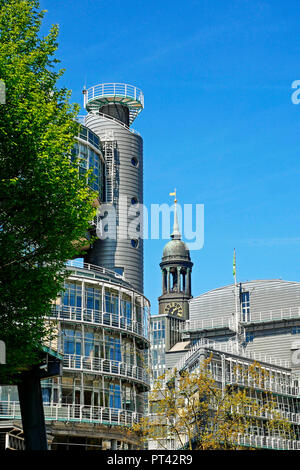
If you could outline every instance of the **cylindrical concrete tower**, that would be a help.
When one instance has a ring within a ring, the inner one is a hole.
[[[112,205],[116,212],[116,239],[108,238],[97,240],[84,258],[86,262],[112,269],[123,275],[126,280],[139,292],[143,293],[143,267],[142,208],[138,205],[143,203],[143,141],[141,136],[129,127],[144,105],[143,93],[135,87],[124,84],[101,84],[84,91],[85,105],[88,114],[85,119],[85,125],[100,137],[103,147],[103,151],[106,164],[106,179],[105,202]]]

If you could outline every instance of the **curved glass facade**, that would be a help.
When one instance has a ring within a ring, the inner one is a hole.
[[[65,284],[65,288],[53,309],[53,316],[58,322],[59,347],[63,350],[63,376],[42,382],[42,386],[46,420],[50,419],[56,412],[55,419],[72,421],[89,422],[96,424],[113,424],[123,426],[129,426],[144,414],[145,394],[149,388],[149,377],[147,373],[149,341],[148,337],[150,313],[148,299],[135,291],[116,274],[102,275],[92,270],[89,264],[89,269],[68,267],[70,275]],[[127,441],[125,432],[123,444]]]
[[[102,157],[102,148],[99,137],[94,133],[85,127],[81,125],[79,134],[76,142],[71,152],[71,161],[79,161],[79,174],[85,178],[88,171],[92,171],[88,179],[89,186],[99,194],[100,201],[104,201],[104,182],[105,168],[104,161]]]
[[[128,437],[126,430],[145,413],[145,394],[149,389],[149,377],[147,371],[149,341],[148,337],[150,313],[149,301],[142,295],[135,291],[115,273],[88,265],[80,267],[68,266],[70,274],[65,283],[65,288],[53,306],[52,321],[57,321],[58,350],[63,351],[63,376],[41,381],[47,432],[53,438],[51,449],[73,448],[77,445],[98,449],[105,448],[134,448],[134,443]],[[18,395],[16,387],[0,387],[0,416],[8,418],[21,419]],[[108,438],[107,433],[101,425],[118,425],[117,441],[113,434]],[[84,441],[76,438],[77,432],[80,432],[80,426],[84,426]],[[72,423],[73,428],[64,428],[68,423]],[[93,424],[90,428],[85,427],[87,423]],[[96,440],[94,435],[97,430],[98,436]],[[60,432],[55,431],[60,424]],[[124,434],[119,430],[124,426]]]

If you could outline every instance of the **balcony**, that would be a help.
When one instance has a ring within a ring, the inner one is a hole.
[[[126,363],[106,359],[94,358],[89,356],[71,355],[64,355],[63,365],[64,369],[80,371],[88,371],[103,374],[108,374],[114,376],[118,376],[139,381],[148,386],[150,382],[149,376],[144,368]]]
[[[142,415],[134,412],[120,409],[83,405],[65,404],[53,404],[53,405],[45,403],[44,405],[45,421],[57,421],[80,422],[115,425],[126,426],[130,426],[141,419]],[[19,402],[6,402],[2,401],[0,404],[0,419],[12,419],[21,420],[21,414]]]
[[[142,338],[147,339],[148,334],[147,330],[141,323],[116,314],[84,308],[58,305],[53,305],[52,313],[51,317],[58,320],[74,322],[80,322],[92,324],[98,326],[114,328],[135,334]]]

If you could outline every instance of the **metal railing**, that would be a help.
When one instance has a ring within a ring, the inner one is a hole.
[[[246,436],[241,434],[238,437],[238,444],[242,446],[258,448],[274,449],[279,450],[300,450],[300,441],[294,440],[290,440],[277,437],[258,436],[250,435]]]
[[[193,346],[181,359],[175,366],[177,370],[181,370],[186,364],[187,360],[192,360],[192,356],[197,354],[198,350],[202,348],[205,348],[227,353],[232,354],[260,362],[263,362],[277,366],[285,368],[290,368],[290,361],[283,360],[259,353],[251,352],[242,348],[238,343],[229,341],[225,343],[221,343],[216,341],[211,341],[203,338],[193,345]]]
[[[112,116],[105,114],[106,113],[97,112],[97,117],[98,115],[100,116],[113,121],[115,122],[126,129],[132,133],[140,136],[140,133],[134,129],[128,126],[127,125],[116,118]],[[77,116],[77,121],[81,124],[86,125],[85,122],[85,120],[88,115],[83,116],[82,114],[81,116]],[[103,137],[102,140],[105,140]]]
[[[278,437],[260,436],[252,435],[248,435],[238,434],[237,439],[237,444],[242,447],[250,447],[258,449],[290,450],[300,450],[300,440],[291,440]],[[165,449],[167,447],[168,450],[179,450],[183,448],[186,449],[188,448],[188,440],[186,440],[185,446],[182,446],[182,442],[177,439],[167,439],[161,440],[163,445],[160,447],[159,442],[151,441],[151,450]]]
[[[24,437],[12,434],[13,433],[6,433],[5,438],[5,449],[12,450],[25,450],[25,444]]]
[[[147,330],[142,323],[115,314],[87,308],[58,305],[54,305],[52,309],[52,316],[57,320],[76,322],[88,323],[99,326],[115,328],[119,330],[123,330],[137,335],[145,339],[148,339],[148,334]]]
[[[142,415],[138,413],[126,410],[85,405],[63,404],[50,404],[44,403],[44,412],[46,420],[87,422],[107,424],[113,424],[117,425],[130,426],[141,419]],[[21,414],[19,402],[10,402],[0,401],[0,419],[21,419]]]
[[[141,90],[131,85],[118,83],[107,83],[105,84],[100,84],[92,87],[84,91],[84,106],[88,111],[97,110],[104,104],[108,102],[113,102],[123,104],[129,108],[129,120],[130,125],[144,107],[144,96]]]
[[[99,112],[96,114],[98,115],[105,118],[113,121],[120,125],[132,133],[140,136],[140,133],[138,132],[134,129],[128,126],[124,123],[120,121],[116,118],[112,116]],[[104,140],[106,139],[101,139]]]
[[[118,83],[103,83],[91,87],[85,90],[84,97],[84,104],[85,106],[88,102],[97,98],[108,97],[118,97],[129,98],[140,103],[144,108],[144,96],[142,91],[136,87],[128,84]]]
[[[261,323],[274,321],[279,320],[287,319],[300,318],[300,306],[294,306],[292,307],[273,309],[269,311],[250,312],[248,320],[243,320],[243,318],[241,315],[241,323]]]
[[[253,388],[266,390],[284,395],[299,396],[299,388],[292,385],[286,384],[277,383],[273,381],[266,381],[262,384],[256,383],[254,381],[250,381],[246,378],[240,377],[236,377],[233,373],[232,376],[226,380],[226,384],[234,384],[241,385],[247,387],[253,387]]]
[[[195,320],[193,321],[187,320],[184,324],[180,325],[180,330],[183,331],[193,331],[210,329],[221,328],[230,328],[233,324],[233,317],[231,316],[223,316],[225,317],[220,317],[210,318],[199,320]]]
[[[117,361],[105,359],[96,358],[88,356],[72,355],[65,354],[63,361],[63,367],[67,369],[82,371],[89,371],[99,373],[105,373],[105,374],[121,376],[128,378],[134,379],[149,385],[150,381],[149,376],[145,369],[141,367]]]
[[[243,318],[243,312],[239,312],[240,319],[240,323],[245,324],[258,323],[262,323],[281,320],[287,319],[300,318],[300,306],[293,306],[291,307],[281,308],[264,311],[249,311]],[[207,318],[200,320],[187,320],[181,327],[181,331],[193,331],[226,327],[232,330],[234,323],[235,314],[233,313],[229,315],[221,317]]]
[[[106,274],[113,277],[124,280],[124,276],[115,272],[115,271],[95,265],[88,263],[81,263],[80,261],[74,260],[69,260],[66,266],[69,267],[73,267],[81,269],[85,269],[91,271],[97,272],[102,274]]]
[[[265,380],[260,380],[250,376],[237,375],[237,373],[231,372],[226,372],[224,376],[225,384],[230,385],[240,385],[245,387],[254,388],[260,390],[266,390],[283,395],[298,396],[300,392],[299,387],[294,385],[292,377],[287,376],[289,383],[281,383],[279,378],[274,380],[265,378]],[[217,373],[213,371],[212,376],[214,380],[221,383],[223,381],[223,377],[221,373]],[[300,423],[300,414],[296,413],[298,417],[296,421]],[[280,412],[289,413],[279,409],[276,411]]]

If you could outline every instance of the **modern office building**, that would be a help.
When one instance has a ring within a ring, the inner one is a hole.
[[[182,272],[190,274],[192,266],[190,254],[180,235],[175,212],[172,240],[164,247],[161,266],[163,276],[162,294],[159,298],[159,314],[151,317],[151,357],[154,380],[171,369],[195,371],[204,359],[212,354],[211,370],[216,381],[223,387],[234,383],[241,387],[233,373],[234,364],[260,362],[273,378],[267,388],[277,394],[278,409],[291,422],[296,438],[284,441],[277,435],[266,435],[263,416],[258,428],[249,430],[249,435],[240,437],[241,443],[259,448],[273,448],[300,449],[300,393],[299,389],[300,359],[300,283],[280,280],[260,280],[234,284],[216,289],[193,298],[191,294],[191,279],[188,274],[187,282],[179,281]],[[178,448],[178,442],[168,442],[169,448]],[[157,444],[151,441],[150,448],[157,448]],[[257,390],[256,397],[259,401],[261,391]]]
[[[249,412],[252,419],[247,433],[241,433],[236,436],[235,444],[243,448],[285,450],[300,450],[300,396],[299,379],[293,373],[289,365],[283,361],[280,365],[278,360],[273,360],[270,356],[264,357],[262,355],[248,352],[235,341],[221,342],[208,340],[204,338],[195,343],[191,348],[182,355],[180,360],[174,364],[179,377],[182,372],[186,371],[191,374],[197,374],[204,360],[209,359],[209,368],[211,376],[218,388],[226,393],[227,387],[232,387],[236,390],[246,391],[248,397],[252,399],[254,403],[260,404],[257,408],[255,404]],[[262,405],[268,396],[274,400],[276,413],[287,420],[291,427],[289,435],[282,435],[279,429],[269,427],[268,422],[272,417],[272,412],[264,410]],[[149,446],[152,450],[166,448],[171,450],[184,448],[184,441],[188,446],[188,436],[182,433],[179,440],[174,433],[169,439],[157,440],[149,440]],[[254,380],[248,371],[251,366],[255,366],[258,361],[260,368],[255,371],[260,371],[260,380]],[[197,427],[191,419],[190,429],[196,428],[192,441],[194,446],[197,447]],[[169,366],[167,358],[167,368]]]
[[[87,170],[93,170],[88,183],[96,192],[99,206],[103,205],[116,214],[116,239],[99,239],[95,241],[87,240],[83,259],[72,260],[68,264],[69,275],[65,282],[65,289],[54,305],[51,321],[56,324],[58,348],[63,354],[63,376],[42,381],[42,389],[49,449],[121,449],[136,448],[137,440],[128,434],[127,429],[145,413],[145,393],[149,388],[149,378],[146,370],[148,363],[150,304],[143,294],[143,244],[138,235],[128,239],[127,229],[143,199],[143,142],[141,136],[130,128],[130,124],[143,108],[144,100],[142,92],[133,86],[118,84],[102,84],[84,91],[87,114],[81,121],[81,127],[70,159],[79,159],[80,174],[84,177]],[[17,448],[22,441],[19,403],[16,387],[0,387],[0,440],[6,447]]]
[[[278,280],[261,280],[249,281],[218,288],[191,299],[189,303],[189,319],[181,327],[181,344],[176,345],[176,352],[171,347],[168,357],[169,366],[184,354],[184,348],[188,348],[200,339],[205,338],[222,344],[235,341],[238,337],[238,342],[245,351],[251,353],[260,354],[264,357],[268,356],[280,364],[284,364],[290,367],[296,376],[300,370],[297,358],[297,352],[300,346],[300,283],[276,279]]]

